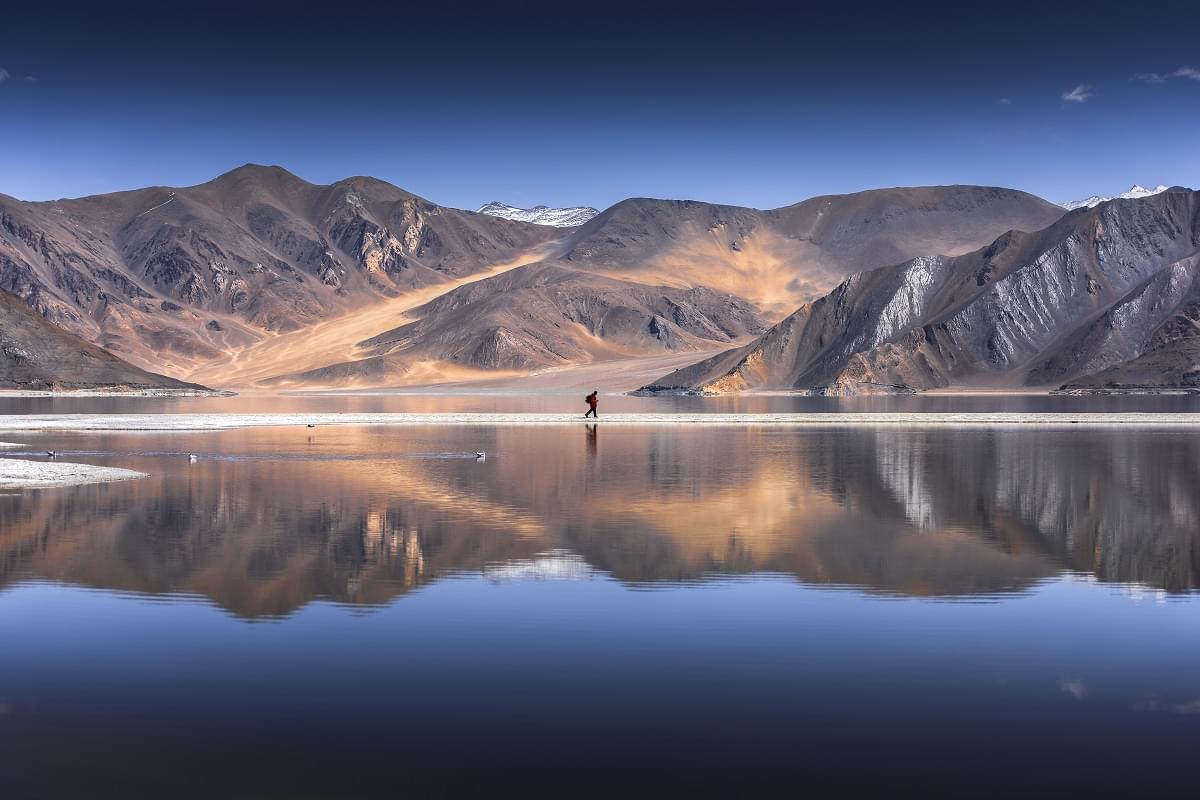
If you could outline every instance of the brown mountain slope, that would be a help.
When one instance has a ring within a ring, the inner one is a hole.
[[[17,297],[5,291],[0,291],[0,388],[26,390],[114,388],[143,389],[202,390],[203,387],[144,371],[73,335],[44,320]]]
[[[272,380],[268,384],[295,383],[375,385],[403,378],[417,362],[438,362],[476,370],[505,370],[519,372],[590,363],[606,359],[707,350],[765,331],[767,325],[754,307],[742,299],[701,287],[684,289],[638,284],[552,264],[541,263],[522,267],[457,288],[410,312],[416,320],[361,342],[359,358]]]
[[[753,343],[659,378],[655,387],[734,391],[751,388],[785,388],[836,394],[968,386],[1003,387],[1048,386],[1134,358],[1153,346],[1156,331],[1194,299],[1193,281],[1200,249],[1200,193],[1179,189],[1142,199],[1113,201],[1092,209],[1075,211],[1041,232],[1005,234],[986,248],[958,257],[925,257],[850,277],[824,298],[804,306]]]
[[[945,186],[871,190],[852,194],[815,197],[787,207],[767,211],[689,201],[632,199],[616,204],[573,232],[559,254],[565,261],[594,270],[599,269],[644,282],[705,286],[742,296],[778,317],[825,293],[849,274],[928,254],[960,254],[977,248],[1009,230],[1038,230],[1062,217],[1063,209],[1027,193],[995,187]]]
[[[302,329],[318,321],[421,287],[464,276],[513,259],[562,234],[554,229],[440,207],[389,184],[370,178],[351,178],[329,186],[312,185],[278,167],[247,165],[201,185],[176,189],[157,187],[50,203],[23,202],[0,196],[0,287],[12,291],[47,318],[138,363],[180,372],[277,333]]]

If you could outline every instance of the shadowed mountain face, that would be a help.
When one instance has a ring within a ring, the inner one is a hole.
[[[629,279],[685,285],[704,285],[741,296],[769,312],[784,315],[801,303],[818,298],[849,274],[923,255],[961,253],[973,250],[1009,230],[1038,230],[1061,218],[1064,209],[1023,192],[992,187],[950,186],[873,190],[853,194],[816,197],[787,207],[768,211],[687,201],[630,199],[609,208],[574,232],[561,250],[561,258],[572,264],[619,273]]]
[[[1084,371],[1101,367],[1100,371],[1075,378],[1062,387],[1064,391],[1079,393],[1169,391],[1200,391],[1200,254],[1176,262],[1131,292],[1097,321],[1074,337],[1064,348],[1065,357],[1045,366],[1050,377],[1081,373],[1079,369],[1071,370],[1071,358],[1084,365]],[[1108,355],[1106,351],[1129,357],[1126,361]]]
[[[802,307],[750,345],[727,352],[658,379],[655,387],[734,391],[750,388],[783,388],[847,394],[973,386],[1003,388],[1056,387],[1077,377],[1093,374],[1157,351],[1159,360],[1188,363],[1142,369],[1181,381],[1192,365],[1187,344],[1198,313],[1196,275],[1200,245],[1200,193],[1176,189],[1141,199],[1115,201],[1073,212],[1049,227],[1033,233],[1010,232],[983,249],[957,257],[931,256],[852,276],[823,298]]]
[[[1177,318],[1156,331],[1147,350],[1140,356],[1094,374],[1080,377],[1065,384],[1061,390],[1066,393],[1085,394],[1181,392],[1194,393],[1200,390],[1200,340],[1197,336],[1195,327],[1200,318],[1196,316],[1197,308],[1193,306],[1180,312]]]
[[[142,370],[85,341],[51,324],[37,314],[16,296],[0,289],[0,388],[26,390],[115,388],[126,389],[201,390],[205,388]]]
[[[49,320],[143,365],[184,367],[209,360],[270,333],[297,330],[361,305],[505,263],[558,235],[554,230],[441,207],[381,181],[354,177],[329,186],[313,186],[280,168],[247,165],[202,185],[184,188],[154,188],[47,203],[23,202],[0,196],[0,287],[16,294]]]
[[[641,430],[561,428],[320,429],[309,438],[281,429],[160,437],[107,435],[79,446],[113,452],[201,452],[199,463],[154,454],[121,456],[119,464],[152,473],[146,480],[0,497],[0,586],[31,576],[125,591],[198,593],[246,617],[286,614],[316,598],[375,605],[464,570],[500,580],[525,577],[583,579],[606,573],[623,582],[651,585],[756,573],[785,574],[806,583],[921,596],[1017,592],[1063,569],[1083,571],[1104,580],[1181,591],[1200,589],[1200,503],[1194,490],[1200,456],[1194,439],[1144,430],[1028,431],[855,429],[768,433],[741,428]],[[486,464],[473,460],[474,447],[490,453]]]

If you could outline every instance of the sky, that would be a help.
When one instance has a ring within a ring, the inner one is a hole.
[[[630,196],[694,199],[770,209],[817,195],[888,186],[963,183],[1011,186],[1057,201],[1123,191],[1134,183],[1200,186],[1200,3],[1108,4],[845,3],[841,9],[738,2],[708,12],[700,3],[494,3],[479,8],[456,3],[378,4],[368,1],[342,4],[243,4],[99,3],[77,7],[49,2],[5,10],[0,26],[0,193],[36,201],[148,186],[196,184],[244,163],[278,164],[315,183],[329,183],[355,174],[379,177],[443,205],[472,209],[494,199],[518,205],[609,205]]]

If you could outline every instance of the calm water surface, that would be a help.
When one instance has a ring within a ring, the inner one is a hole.
[[[1200,724],[1200,433],[1185,429],[1040,430],[585,426],[330,427],[163,434],[4,434],[35,452],[58,449],[62,459],[147,471],[142,481],[0,495],[0,792],[5,796],[423,796],[443,790],[461,794],[735,794],[756,789],[816,794],[1156,793],[1192,784]],[[125,411],[434,410],[562,411],[580,398],[415,397],[195,400],[3,399],[0,413]],[[1180,399],[933,398],[849,402],[764,398],[734,400],[605,398],[600,411],[661,410],[1197,410],[1196,402]]]

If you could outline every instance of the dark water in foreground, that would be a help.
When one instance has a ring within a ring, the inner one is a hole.
[[[152,477],[134,482],[0,495],[0,796],[390,796],[538,794],[887,794],[1156,794],[1194,787],[1200,708],[1200,432],[1182,429],[985,430],[586,426],[252,429],[217,433],[2,435],[71,460],[139,469]],[[94,411],[22,399],[10,412]],[[506,400],[454,400],[486,411]]]

